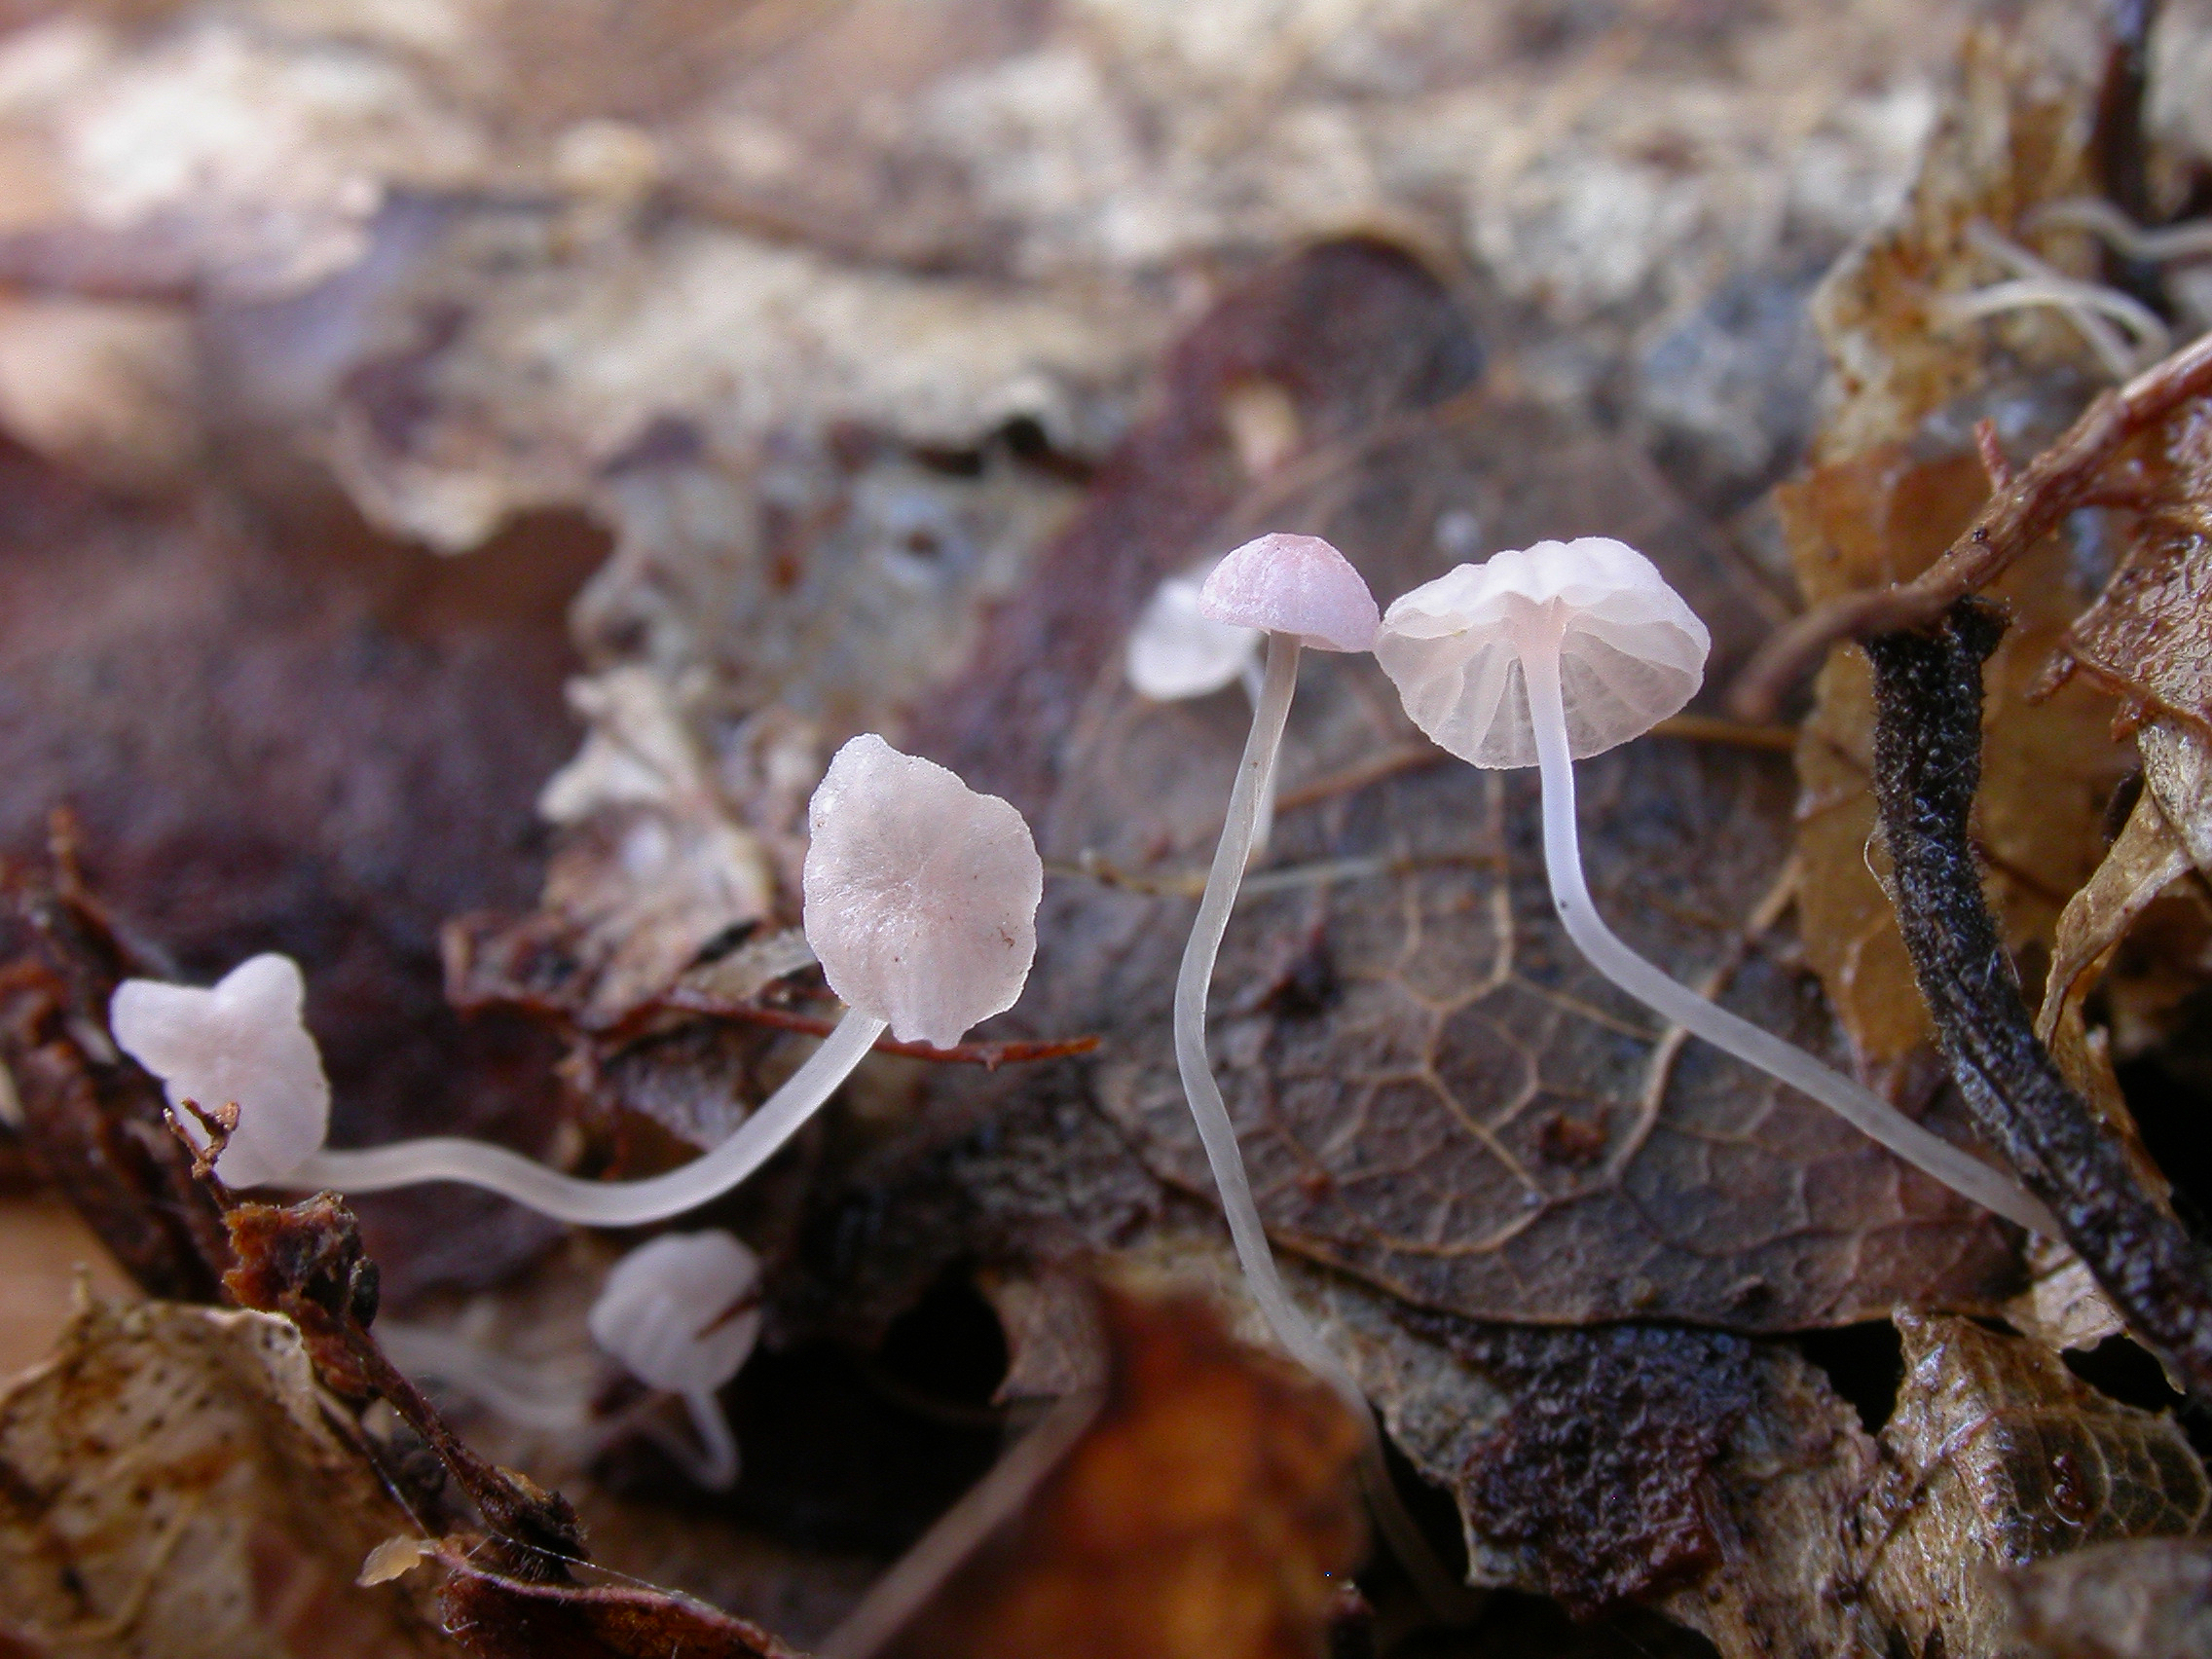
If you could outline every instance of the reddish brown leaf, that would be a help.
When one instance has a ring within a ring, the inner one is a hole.
[[[451,1574],[438,1594],[446,1630],[478,1659],[796,1659],[792,1651],[761,1628],[676,1593],[637,1584],[550,1584],[523,1581],[491,1573],[461,1556],[442,1553],[438,1559]]]
[[[1364,1530],[1352,1472],[1360,1431],[1329,1388],[1282,1361],[1233,1341],[1205,1302],[1184,1295],[1152,1300],[1107,1289],[1098,1298],[1108,1354],[1105,1397],[1068,1449],[1012,1495],[1018,1507],[935,1583],[934,1593],[875,1641],[858,1636],[883,1618],[880,1602],[830,1644],[841,1659],[915,1659],[959,1653],[965,1659],[1320,1659],[1338,1599],[1332,1580],[1357,1565]],[[962,1524],[959,1513],[915,1551],[924,1564]]]

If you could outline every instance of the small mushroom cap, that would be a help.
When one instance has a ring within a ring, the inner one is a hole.
[[[759,1263],[754,1252],[728,1232],[662,1235],[630,1251],[613,1269],[587,1318],[593,1340],[640,1379],[657,1388],[681,1392],[715,1391],[736,1374],[756,1346],[763,1317],[757,1306],[731,1312],[759,1283]]]
[[[1155,701],[1167,702],[1206,695],[1235,682],[1254,655],[1262,637],[1258,630],[1209,619],[1200,610],[1201,577],[1189,573],[1165,578],[1147,604],[1129,637],[1126,657],[1127,680],[1140,694]]]
[[[1373,647],[1379,622],[1378,608],[1364,580],[1343,554],[1322,538],[1274,532],[1245,543],[1225,556],[1202,584],[1199,607],[1202,615],[1212,620],[1295,637],[1303,646],[1342,652],[1366,651]]]
[[[1483,564],[1464,564],[1397,599],[1384,616],[1375,646],[1378,661],[1398,687],[1409,716],[1440,748],[1478,766],[1509,769],[1537,763],[1522,655],[1557,644],[1570,755],[1582,759],[1631,740],[1678,711],[1700,686],[1711,640],[1707,628],[1648,560],[1616,539],[1590,537],[1499,552]]]
[[[1041,899],[1043,871],[1029,830],[1017,811],[1003,799],[970,790],[952,771],[925,759],[903,755],[872,733],[850,740],[836,755],[809,805],[810,839],[802,873],[804,930],[833,991],[854,1009],[887,1021],[898,1038],[947,1047],[957,1044],[974,1023],[1014,1006],[1036,955],[1035,913]]]
[[[303,1024],[304,979],[296,963],[286,955],[266,953],[241,962],[211,989],[142,979],[124,980],[112,997],[109,1021],[117,1044],[164,1082],[166,1093],[195,1144],[204,1149],[206,1137],[199,1123],[180,1108],[186,1098],[210,1111],[235,1102],[240,1110],[239,1124],[215,1165],[222,1180],[240,1189],[279,1181],[322,1147],[327,1131],[331,1094],[316,1044]]]

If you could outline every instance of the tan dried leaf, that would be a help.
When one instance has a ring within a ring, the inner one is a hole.
[[[1908,201],[1890,227],[1837,263],[1815,297],[1815,314],[1831,356],[1838,397],[1816,438],[1814,471],[1776,496],[1806,603],[1918,575],[1971,521],[1988,491],[1967,432],[1975,414],[1996,416],[2015,443],[2071,416],[2095,363],[2078,331],[2050,308],[2024,308],[1980,324],[1944,324],[1937,311],[1943,296],[2003,276],[1972,243],[1977,220],[2008,236],[2038,203],[2087,190],[2085,147],[2104,61],[2092,22],[2075,8],[2040,4],[2011,23],[1980,25],[1967,36],[1961,79],[1944,107]],[[2018,562],[1997,589],[2015,620],[1986,672],[1984,772],[1974,830],[1986,860],[1990,897],[2009,946],[2049,942],[2058,903],[2095,868],[2102,809],[2121,767],[2105,730],[2110,705],[2079,685],[2043,699],[2042,669],[2078,605],[2063,538],[2054,537]],[[1868,848],[1875,814],[1866,787],[1872,715],[1867,666],[1856,650],[1838,649],[1822,671],[1798,753],[1805,946],[1865,1067],[1881,1077],[1925,1046],[1932,1034]],[[2042,251],[2064,269],[2087,271],[2085,247],[2054,244]]]
[[[166,1659],[281,1659],[307,1652],[335,1659],[456,1653],[407,1588],[356,1589],[355,1576],[372,1548],[412,1527],[358,1451],[333,1427],[297,1332],[281,1318],[160,1302],[129,1308],[94,1303],[78,1314],[54,1356],[0,1394],[0,1632],[30,1646],[103,1659],[159,1652]]]
[[[1856,1575],[1871,1611],[1914,1651],[2001,1652],[2006,1631],[2006,1600],[1993,1569],[2014,1569],[2106,1540],[2202,1531],[2212,1511],[2212,1491],[2201,1462],[2172,1419],[2120,1404],[2076,1379],[2049,1348],[1955,1319],[1899,1312],[1906,1372],[1894,1414],[1880,1435],[1883,1467],[1851,1524]]]

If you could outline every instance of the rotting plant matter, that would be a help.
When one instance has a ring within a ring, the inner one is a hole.
[[[1875,672],[1874,787],[1894,870],[1896,910],[1918,982],[1960,1088],[1980,1127],[2058,1217],[2065,1235],[2137,1334],[2166,1357],[2198,1404],[2212,1403],[2212,1252],[2136,1181],[2122,1147],[2065,1080],[2036,1035],[2011,963],[1986,903],[1968,828],[1981,762],[1981,666],[2004,631],[1993,608],[1965,599],[1930,633],[1897,632],[1865,642]]]

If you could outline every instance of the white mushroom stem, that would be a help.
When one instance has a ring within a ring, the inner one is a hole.
[[[716,1393],[706,1390],[679,1391],[699,1439],[696,1447],[673,1428],[643,1414],[669,1397],[657,1391],[612,1419],[595,1422],[587,1400],[543,1391],[540,1380],[527,1368],[450,1331],[382,1318],[375,1327],[376,1340],[391,1362],[412,1378],[433,1378],[463,1394],[515,1427],[567,1440],[574,1456],[591,1456],[635,1428],[670,1456],[697,1486],[709,1491],[725,1491],[734,1485],[740,1468],[737,1445]]]
[[[1251,1293],[1277,1340],[1292,1356],[1337,1390],[1363,1427],[1362,1486],[1381,1531],[1432,1608],[1447,1613],[1465,1605],[1469,1594],[1440,1564],[1397,1493],[1384,1460],[1372,1410],[1348,1369],[1288,1298],[1255,1201],[1235,1128],[1209,1063],[1205,1034],[1206,1002],[1214,968],[1261,820],[1273,798],[1273,777],[1303,648],[1296,637],[1270,633],[1252,726],[1238,765],[1223,830],[1179,971],[1174,1001],[1174,1044],[1180,1077],[1221,1198],[1236,1256]]]
[[[1824,1104],[1885,1148],[1955,1192],[2028,1230],[2055,1239],[2063,1236],[2051,1212],[2016,1183],[1911,1121],[1882,1098],[1785,1042],[1680,984],[1629,947],[1602,921],[1587,888],[1579,851],[1573,773],[1564,705],[1557,639],[1527,644],[1522,653],[1541,779],[1543,839],[1552,902],[1569,938],[1605,977],[1676,1024]]]
[[[655,1432],[650,1435],[656,1444],[676,1457],[695,1484],[708,1491],[726,1491],[735,1485],[740,1466],[736,1443],[716,1393],[697,1388],[681,1393],[701,1444],[695,1450],[674,1434]]]
[[[503,1147],[463,1137],[430,1137],[364,1150],[322,1150],[305,1161],[283,1184],[353,1193],[372,1192],[434,1181],[452,1181],[491,1190],[558,1220],[594,1227],[632,1227],[664,1220],[696,1208],[734,1187],[761,1167],[827,1100],[886,1030],[886,1020],[849,1009],[816,1051],[726,1141],[692,1161],[658,1176],[633,1181],[603,1182],[568,1176]]]
[[[375,1324],[375,1338],[390,1362],[412,1378],[436,1378],[470,1397],[506,1421],[532,1431],[565,1436],[580,1434],[590,1423],[589,1402],[583,1398],[545,1391],[542,1378],[532,1369],[451,1331],[385,1318]]]

